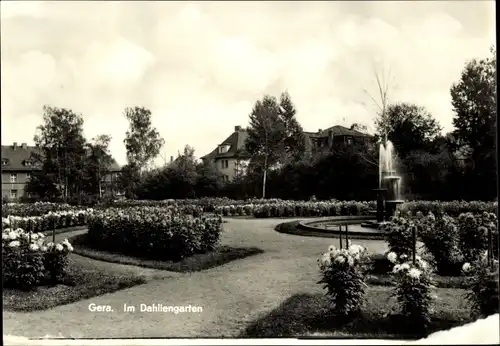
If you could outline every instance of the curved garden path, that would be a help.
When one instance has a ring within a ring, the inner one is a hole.
[[[200,272],[180,274],[101,262],[74,255],[74,259],[107,270],[134,271],[157,279],[142,285],[44,311],[27,313],[13,312],[4,312],[4,334],[30,337],[59,336],[79,338],[168,337],[235,337],[253,320],[269,312],[293,294],[319,292],[317,258],[333,243],[338,246],[338,239],[304,237],[279,233],[273,230],[276,225],[287,220],[279,219],[226,219],[221,244],[233,246],[254,246],[263,249],[264,253],[231,262],[219,267]],[[203,307],[203,313],[140,313],[139,308],[140,303],[184,306],[189,305]],[[355,242],[366,246],[370,252],[381,252],[386,250],[385,242],[377,240],[355,240]],[[90,303],[113,306],[114,312],[90,312],[88,308]],[[136,306],[136,313],[123,312],[123,303]],[[63,239],[83,231],[77,231],[56,236]]]

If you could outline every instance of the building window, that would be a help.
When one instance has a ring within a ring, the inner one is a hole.
[[[17,181],[17,174],[13,173],[10,175],[10,182],[12,183],[16,183]]]
[[[350,146],[352,143],[352,138],[348,137],[347,140],[347,142]]]
[[[224,177],[224,181],[227,182],[229,181],[229,176],[227,175],[222,176]]]
[[[12,199],[16,199],[17,197],[17,190],[11,190],[10,193],[10,198]]]
[[[220,145],[219,148],[219,154],[227,153],[229,150],[231,146],[229,145]]]
[[[28,160],[27,159],[24,163],[25,166],[31,167],[32,165],[32,161]]]
[[[9,161],[8,159],[2,159],[2,166],[4,166],[8,165]]]
[[[228,160],[223,160],[222,159],[221,164],[222,169],[227,169],[228,167]]]
[[[27,173],[26,176],[27,180],[30,180],[31,178],[31,173]]]

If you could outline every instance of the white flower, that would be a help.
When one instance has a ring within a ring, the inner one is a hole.
[[[11,231],[10,233],[9,231],[9,237],[12,241],[13,240],[17,239],[18,235],[15,231]]]
[[[397,254],[393,252],[389,252],[387,256],[387,259],[392,263],[396,263],[397,259]]]
[[[353,266],[354,264],[354,260],[352,256],[348,256],[348,260],[347,258],[348,264],[349,266]]]
[[[47,246],[42,246],[41,245],[40,250],[44,252],[48,250]]]
[[[346,260],[344,256],[340,255],[339,256],[335,258],[335,262],[339,263],[340,264],[346,263],[345,262]]]
[[[421,274],[421,271],[415,268],[411,268],[408,272],[408,274],[411,278],[416,279],[420,278]]]
[[[37,240],[38,239],[38,235],[39,234],[35,233],[31,235],[31,239],[33,240]]]
[[[74,249],[71,244],[68,244],[68,249],[71,253]]]
[[[320,260],[321,265],[326,267],[327,265],[328,267],[331,263],[331,258],[329,253],[324,253],[326,254],[323,254]]]
[[[356,244],[349,245],[348,252],[353,255],[362,253],[364,250],[365,249],[361,246]]]
[[[406,260],[408,257],[408,256],[404,254],[400,256],[401,261],[402,260]]]
[[[41,238],[45,238],[45,235],[43,233],[39,232],[40,233],[37,233],[40,239]]]
[[[56,246],[56,250],[59,251],[63,251],[64,248],[63,247],[61,244],[57,244]]]
[[[467,263],[464,263],[462,267],[462,271],[466,273],[470,271],[471,267],[470,263],[466,262]]]
[[[398,273],[401,269],[401,265],[397,264],[396,264],[393,269],[393,273]]]
[[[9,239],[9,234],[6,233],[2,233],[2,239],[4,240]]]
[[[38,245],[34,244],[30,244],[29,247],[29,249],[33,251],[37,251],[39,249]]]
[[[405,263],[401,265],[400,270],[409,270],[410,268],[409,264],[407,263]]]
[[[10,247],[18,247],[20,244],[20,242],[18,241],[11,241],[9,244]]]
[[[336,251],[336,247],[334,245],[330,245],[328,248],[328,252],[332,252]]]

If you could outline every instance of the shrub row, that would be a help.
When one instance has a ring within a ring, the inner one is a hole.
[[[420,212],[426,214],[430,212],[436,215],[441,215],[446,214],[450,216],[459,216],[460,214],[470,212],[476,214],[485,212],[492,213],[497,213],[498,206],[498,202],[470,201],[448,201],[444,202],[440,201],[408,201],[399,206],[399,210],[403,213],[409,212],[414,213]]]
[[[72,211],[50,212],[41,216],[22,217],[18,216],[14,216],[2,217],[2,230],[9,228],[14,229],[20,228],[25,230],[27,232],[43,232],[55,229],[76,226],[82,226],[87,224],[89,216],[94,212],[91,208],[86,210]]]
[[[202,253],[214,249],[219,240],[222,229],[222,219],[218,217],[193,216],[180,213],[174,209],[169,209],[158,207],[131,207],[129,208],[110,208],[96,211],[89,220],[87,241],[89,246],[98,249],[127,254],[135,256],[159,260],[179,260],[197,253]]]
[[[64,204],[45,202],[37,202],[35,203],[9,203],[2,205],[2,217],[15,216],[26,217],[37,216],[41,216],[46,214],[50,212],[54,212],[73,211],[80,210],[76,207],[68,204]]]
[[[477,261],[485,252],[488,248],[488,233],[491,232],[493,247],[493,256],[498,259],[498,220],[494,213],[483,212],[479,214],[467,213],[460,214],[457,218],[446,215],[439,215],[418,213],[415,217],[404,215],[393,217],[391,221],[382,226],[390,249],[398,255],[411,255],[413,249],[412,228],[416,229],[417,239],[423,242],[426,251],[433,261],[438,273],[443,275],[459,276],[463,263]]]
[[[73,249],[70,243],[66,240],[58,244],[46,241],[43,233],[28,232],[20,228],[14,229],[6,228],[2,230],[2,266],[4,285],[7,287],[29,289],[43,284],[60,282],[64,277],[66,273],[67,259],[68,255]]]

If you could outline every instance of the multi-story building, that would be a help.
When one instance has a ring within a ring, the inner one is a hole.
[[[249,161],[248,157],[244,152],[246,137],[247,139],[247,131],[240,126],[235,126],[233,133],[220,144],[209,154],[201,158],[205,162],[213,162],[216,168],[226,182],[232,181],[244,172],[244,170]]]
[[[24,142],[20,146],[15,141],[13,145],[7,146],[1,145],[1,162],[2,184],[2,197],[13,201],[17,200],[25,195],[25,187],[28,182],[33,171],[39,169],[31,159],[32,153],[38,151],[37,147],[28,146]],[[117,178],[117,176],[121,169],[113,158],[109,172],[104,179],[103,186],[112,187]]]
[[[366,143],[372,140],[373,136],[361,132],[356,130],[347,128],[339,125],[335,125],[325,130],[319,129],[318,132],[304,132],[306,139],[306,151],[313,152],[326,152],[331,150],[333,145],[340,143],[349,144],[358,143],[362,141]]]
[[[247,135],[247,131],[240,126],[235,126],[234,132],[216,148],[209,154],[200,159],[214,163],[217,170],[223,177],[225,181],[231,181],[245,170],[243,169],[249,161],[249,157],[245,155],[244,151]],[[318,132],[304,132],[306,139],[306,151],[313,153],[329,151],[335,143],[342,143],[349,144],[361,141],[369,142],[373,136],[341,126],[337,125],[324,130],[318,130]]]

